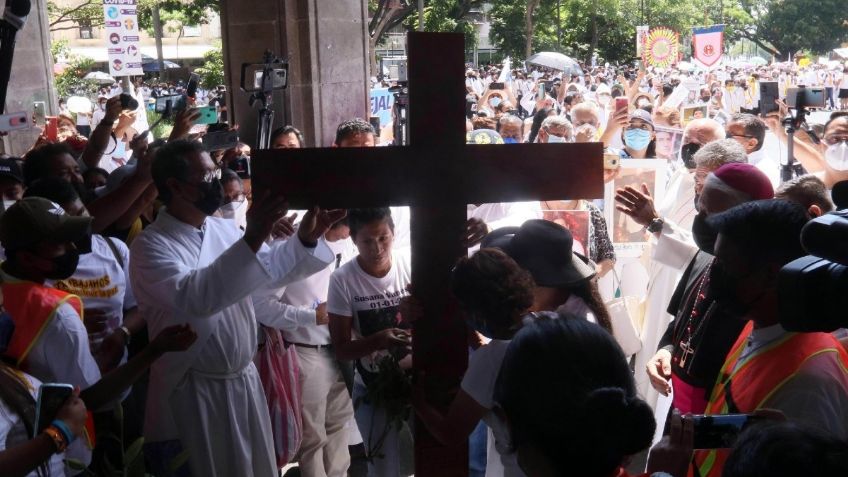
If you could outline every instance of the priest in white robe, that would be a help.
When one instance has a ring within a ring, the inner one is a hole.
[[[151,368],[144,433],[146,453],[160,472],[183,450],[187,451],[191,476],[277,476],[269,415],[261,382],[253,362],[257,346],[258,327],[250,295],[262,287],[278,287],[306,277],[332,263],[334,256],[321,237],[331,224],[345,213],[313,210],[304,217],[296,237],[269,246],[264,243],[274,224],[287,212],[284,199],[267,196],[254,201],[244,236],[229,220],[210,217],[220,205],[223,195],[219,171],[198,142],[174,141],[159,150],[153,164],[153,177],[165,206],[157,218],[132,244],[131,279],[142,314],[146,317],[151,335],[172,324],[191,323],[199,336],[194,346],[185,352],[168,354]]]

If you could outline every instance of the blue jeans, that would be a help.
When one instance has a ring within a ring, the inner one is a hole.
[[[469,477],[484,477],[486,471],[487,461],[487,425],[481,420],[473,432],[469,435]]]

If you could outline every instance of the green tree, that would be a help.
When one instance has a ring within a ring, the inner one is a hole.
[[[473,49],[477,43],[477,35],[473,24],[467,20],[467,16],[473,7],[482,6],[483,0],[429,0],[424,9],[424,19],[423,30],[430,32],[450,32],[463,33],[465,37],[465,45],[467,50]],[[417,15],[409,15],[404,25],[411,30],[417,30],[419,21]]]
[[[786,58],[790,53],[794,55],[801,50],[808,50],[813,53],[820,54],[825,53],[848,41],[848,10],[844,0],[741,0],[739,6],[750,18],[750,23],[741,25],[740,36],[748,39],[780,58]]]
[[[184,25],[195,25],[209,22],[209,12],[220,12],[219,0],[139,0],[137,9],[139,26],[151,32],[152,28],[151,12],[154,7],[158,6],[163,22],[169,20]],[[102,0],[82,0],[71,6],[60,6],[51,0],[47,0],[47,7],[50,31],[67,30],[77,28],[81,25],[89,25],[93,27],[99,27],[103,25],[104,21]]]
[[[94,61],[88,58],[74,55],[70,52],[67,40],[59,40],[51,42],[50,50],[54,64],[61,62],[65,64],[65,68],[61,73],[54,75],[55,86],[60,97],[65,98],[75,95],[90,95],[95,93],[97,89],[97,85],[95,83],[82,79],[87,73],[91,71],[94,65]]]
[[[206,89],[211,89],[219,85],[225,84],[224,69],[224,64],[222,50],[220,45],[216,45],[214,49],[210,50],[204,54],[204,64],[196,71],[201,78],[201,86]]]

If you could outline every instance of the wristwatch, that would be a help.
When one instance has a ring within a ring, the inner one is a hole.
[[[664,224],[664,218],[658,217],[651,220],[647,226],[647,230],[651,233],[658,233],[662,231]]]
[[[129,329],[125,326],[123,325],[118,328],[125,336],[125,344],[130,344],[131,338],[131,333]]]

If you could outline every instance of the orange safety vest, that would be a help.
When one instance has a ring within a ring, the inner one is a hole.
[[[15,327],[6,350],[5,355],[15,360],[17,366],[25,371],[25,362],[30,352],[38,341],[50,322],[54,319],[59,308],[66,303],[73,307],[82,320],[83,314],[83,303],[79,297],[38,283],[27,281],[4,281],[1,285],[3,296],[3,306],[8,313]],[[89,410],[85,430],[88,447],[93,450],[95,440],[93,416]]]
[[[848,353],[829,333],[789,333],[775,342],[756,351],[740,363],[740,357],[753,328],[753,322],[749,322],[743,330],[727,357],[714,387],[705,414],[751,413],[761,408],[783,385],[794,377],[808,360],[825,353],[836,353],[844,373],[848,374]],[[688,476],[713,477],[720,477],[726,460],[730,453],[729,449],[696,450]]]

